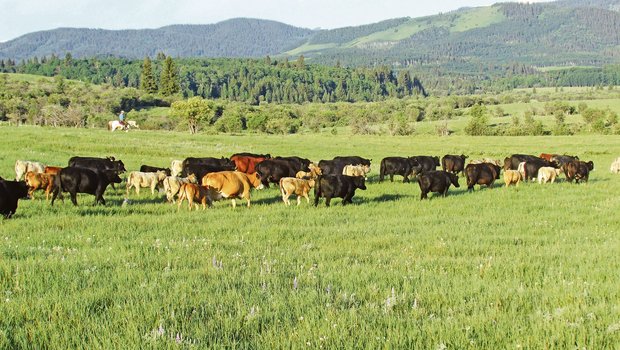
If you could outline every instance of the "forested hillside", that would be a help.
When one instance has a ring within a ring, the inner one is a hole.
[[[153,56],[162,51],[174,57],[258,57],[280,53],[297,46],[313,32],[311,30],[295,27],[274,21],[240,18],[207,25],[175,25],[154,29],[132,30],[116,30],[62,28],[28,34],[16,39],[0,44],[0,58],[19,59],[49,56],[53,54],[63,55],[68,51],[75,57],[114,56],[132,58],[141,58],[145,56]]]

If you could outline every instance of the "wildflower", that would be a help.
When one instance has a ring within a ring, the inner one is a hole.
[[[293,287],[296,291],[298,287],[298,283],[296,275],[293,282]]]

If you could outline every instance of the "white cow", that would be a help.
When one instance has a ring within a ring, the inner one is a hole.
[[[181,160],[172,160],[170,170],[171,168],[171,175],[172,177],[176,177],[180,175],[183,169],[183,161]]]
[[[620,172],[620,158],[619,156],[611,165],[610,170],[612,173],[619,174]]]
[[[538,173],[538,178],[537,176],[538,182],[539,184],[551,182],[553,184],[556,178],[560,174],[561,170],[551,167],[540,167]]]
[[[17,160],[15,164],[16,181],[20,181],[25,174],[29,171],[36,173],[44,173],[45,165],[39,162],[29,161]]]
[[[174,198],[179,192],[182,184],[187,183],[197,184],[197,180],[196,175],[192,174],[185,178],[178,177],[174,176],[170,176],[166,177],[163,181],[163,185],[167,200],[171,203],[174,203]]]
[[[137,195],[139,195],[140,187],[148,188],[150,187],[152,195],[156,194],[155,193],[155,188],[162,183],[162,181],[167,177],[164,171],[151,172],[147,172],[131,171],[128,176],[126,185],[127,189],[127,197],[129,194],[130,187],[134,187]]]

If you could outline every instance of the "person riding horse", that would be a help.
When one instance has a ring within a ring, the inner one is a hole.
[[[125,130],[127,127],[127,126],[125,122],[125,113],[122,109],[118,117],[120,123],[123,127]]]

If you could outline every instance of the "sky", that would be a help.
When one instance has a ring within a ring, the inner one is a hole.
[[[299,27],[328,29],[372,23],[398,17],[418,17],[446,12],[463,7],[488,6],[500,0],[312,0],[0,0],[0,42],[4,42],[32,32],[65,27],[113,29],[129,29],[156,28],[173,24],[209,24],[236,17],[244,17],[274,20]],[[527,2],[541,2],[541,0],[533,0]]]

